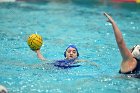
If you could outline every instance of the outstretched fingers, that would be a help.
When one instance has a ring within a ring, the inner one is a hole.
[[[113,21],[112,17],[108,15],[108,14],[104,12],[104,15],[109,19],[106,21],[112,23]]]
[[[110,16],[106,13],[104,11],[104,15],[108,18],[107,22],[110,22]]]

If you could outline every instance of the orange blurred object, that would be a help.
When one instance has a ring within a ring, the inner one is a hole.
[[[136,2],[136,0],[112,0],[112,2]]]

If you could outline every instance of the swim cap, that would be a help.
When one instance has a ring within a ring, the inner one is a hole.
[[[0,86],[0,93],[8,93],[7,89],[3,86],[1,84]]]
[[[66,53],[67,49],[71,47],[71,48],[75,48],[77,52],[77,56],[78,58],[79,54],[78,50],[75,45],[69,45],[66,49],[64,53],[64,57],[66,57]]]
[[[133,47],[132,50],[132,55],[139,60],[140,60],[140,45],[137,45]]]

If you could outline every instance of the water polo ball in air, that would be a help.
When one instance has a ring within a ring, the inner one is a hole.
[[[40,35],[36,34],[33,34],[29,36],[27,42],[29,46],[33,51],[36,50],[40,49],[43,43],[42,37]]]

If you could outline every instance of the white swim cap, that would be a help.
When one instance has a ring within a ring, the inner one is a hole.
[[[7,89],[3,86],[1,84],[0,86],[0,93],[8,93]]]
[[[132,51],[132,55],[139,60],[140,60],[140,45],[137,45],[133,47]]]

